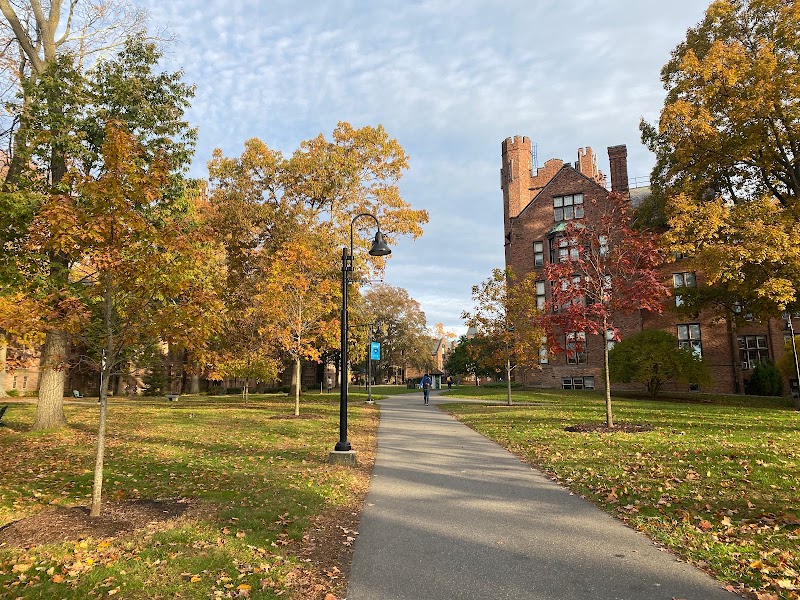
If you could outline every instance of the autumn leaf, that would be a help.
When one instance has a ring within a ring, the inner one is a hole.
[[[712,523],[705,519],[700,521],[698,528],[705,532],[709,531],[714,528],[713,527]]]

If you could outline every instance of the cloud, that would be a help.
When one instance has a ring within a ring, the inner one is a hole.
[[[273,148],[290,154],[303,140],[331,132],[341,119],[357,126],[383,124],[410,154],[411,169],[401,183],[402,194],[415,207],[428,209],[432,218],[422,239],[399,241],[386,270],[388,284],[406,288],[422,305],[430,323],[458,324],[461,311],[469,307],[471,286],[487,278],[492,268],[503,266],[502,195],[499,186],[500,144],[508,135],[528,135],[537,145],[540,164],[552,157],[575,161],[577,148],[592,145],[602,171],[608,172],[605,147],[622,143],[628,146],[630,176],[647,176],[654,160],[639,142],[638,119],[656,120],[664,97],[658,74],[673,48],[702,16],[704,7],[695,0],[622,0],[601,5],[589,0],[559,3],[542,0],[487,2],[483,0],[444,0],[311,2],[300,0],[208,0],[204,2],[140,0],[150,10],[155,25],[167,25],[181,38],[164,60],[168,68],[184,68],[187,81],[197,83],[197,95],[189,117],[199,128],[198,148],[192,174],[205,177],[205,164],[216,146],[229,155],[240,154],[245,139],[258,136]]]

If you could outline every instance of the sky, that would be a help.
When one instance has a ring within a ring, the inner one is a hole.
[[[165,69],[185,71],[185,81],[198,86],[188,120],[200,130],[191,176],[208,177],[206,165],[215,147],[230,157],[240,156],[244,141],[255,136],[288,157],[303,142],[321,133],[329,139],[338,122],[345,121],[356,127],[382,125],[410,156],[410,167],[400,182],[401,195],[415,208],[425,208],[431,217],[420,239],[399,238],[387,263],[384,282],[405,289],[421,304],[431,328],[438,323],[461,335],[466,329],[459,315],[472,308],[471,289],[504,264],[502,193],[500,187],[501,141],[513,135],[527,135],[536,146],[539,166],[552,157],[574,163],[579,147],[592,146],[601,171],[608,173],[607,146],[627,144],[629,177],[648,177],[655,158],[640,142],[639,120],[657,121],[665,96],[659,72],[688,29],[701,21],[707,4],[704,0],[626,0],[557,2],[550,0],[203,0],[135,0],[150,13],[152,28],[167,27],[177,40],[166,48]]]

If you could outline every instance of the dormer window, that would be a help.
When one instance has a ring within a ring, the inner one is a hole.
[[[584,200],[582,193],[569,195],[559,196],[553,197],[554,221],[557,222],[581,218],[585,215],[583,206]]]

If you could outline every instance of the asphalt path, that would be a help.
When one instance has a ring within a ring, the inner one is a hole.
[[[563,600],[733,600],[740,597],[724,590],[717,581],[654,545],[651,541],[562,487],[500,447],[437,409],[435,404],[444,400],[433,394],[430,406],[423,406],[422,393],[382,399],[376,464],[355,544],[347,600],[439,600],[470,599]]]

